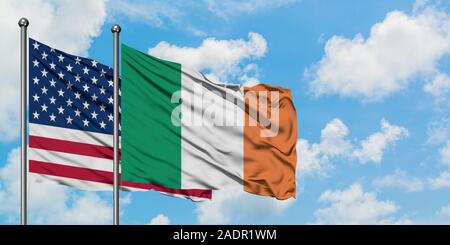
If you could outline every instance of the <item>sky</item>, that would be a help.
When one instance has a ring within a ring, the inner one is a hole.
[[[198,203],[162,195],[156,192],[121,193],[121,224],[450,224],[450,5],[447,1],[431,0],[344,0],[340,1],[310,0],[201,0],[197,1],[89,0],[72,1],[68,0],[2,0],[0,4],[0,27],[3,31],[0,40],[0,70],[1,74],[0,123],[0,224],[18,224],[19,218],[19,29],[17,22],[22,15],[30,20],[30,36],[55,48],[94,59],[106,65],[112,65],[112,41],[111,26],[117,22],[122,26],[121,42],[158,57],[178,62],[220,81],[245,84],[266,83],[291,88],[298,117],[297,168],[297,198],[283,201],[253,195],[231,189],[214,191],[212,201]],[[29,218],[31,224],[110,224],[112,220],[112,195],[108,192],[87,192],[53,184],[30,183]]]

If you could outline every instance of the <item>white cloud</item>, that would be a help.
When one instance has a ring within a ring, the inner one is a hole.
[[[408,192],[415,192],[420,191],[424,189],[424,183],[418,178],[411,177],[404,171],[398,169],[392,174],[388,175],[374,179],[372,183],[373,186],[378,189],[385,188],[396,188],[404,190]]]
[[[250,219],[255,221],[252,222],[258,222],[273,216],[279,215],[283,212],[295,202],[295,199],[289,199],[283,201],[247,193],[243,192],[241,188],[231,188],[213,192],[213,199],[198,204],[196,212],[199,224],[232,224],[244,221]]]
[[[316,219],[315,223],[322,224],[406,224],[411,222],[408,219],[404,218],[399,219],[392,216],[397,212],[399,208],[394,201],[385,201],[377,199],[376,193],[372,192],[365,192],[360,184],[352,184],[349,188],[342,190],[327,190],[320,195],[319,202],[327,204],[329,206],[318,209],[313,213]]]
[[[439,120],[431,122],[428,126],[427,133],[428,136],[427,143],[437,144],[441,144],[446,142],[450,137],[450,118],[442,118]]]
[[[98,194],[86,192],[84,193],[78,193],[69,189],[69,188],[51,183],[35,183],[33,179],[33,175],[30,175],[29,182],[29,207],[28,214],[30,223],[39,224],[110,224],[112,217],[112,208],[109,202],[101,198]],[[19,150],[17,147],[8,155],[7,162],[0,170],[0,214],[13,223],[18,222],[20,189],[19,166]]]
[[[350,142],[346,138],[349,132],[347,126],[339,119],[335,118],[326,125],[324,129],[321,130],[321,138],[320,147],[322,152],[328,156],[332,156],[341,155],[349,151],[352,147]]]
[[[229,79],[243,78],[246,82],[250,77],[244,76],[258,69],[255,64],[242,66],[243,61],[249,61],[261,58],[267,51],[267,43],[263,36],[257,33],[248,33],[248,41],[242,39],[230,40],[218,40],[214,38],[208,38],[204,40],[200,46],[195,48],[191,47],[178,46],[170,44],[164,41],[160,42],[154,47],[149,49],[147,53],[160,58],[178,62],[192,69],[212,74],[219,79],[227,81]]]
[[[378,132],[371,135],[366,139],[361,142],[361,148],[354,151],[352,155],[362,163],[366,163],[370,161],[377,163],[380,163],[383,157],[384,152],[388,146],[398,140],[408,136],[410,134],[406,128],[394,125],[392,125],[384,119],[382,119],[381,124],[381,132]]]
[[[439,160],[441,163],[450,167],[450,118],[444,117],[436,121],[431,122],[428,126],[428,132],[427,130],[428,137],[427,142],[428,144],[439,145]],[[434,188],[450,187],[450,171],[444,171],[437,177],[429,179],[430,185]]]
[[[303,139],[299,139],[296,146],[297,148],[298,159],[297,168],[301,170],[299,172],[301,177],[306,176],[310,176],[327,177],[330,170],[333,169],[333,166],[326,156],[324,156],[319,147],[319,145],[315,143],[311,144],[307,140]]]
[[[327,172],[333,168],[329,158],[347,155],[353,145],[346,139],[349,131],[345,124],[339,118],[333,118],[321,131],[321,139],[319,143],[314,143],[310,144],[306,139],[299,139],[297,146],[297,150],[299,158],[298,166],[301,176],[316,175],[323,177],[327,177]]]
[[[132,21],[145,23],[153,27],[162,28],[175,28],[185,32],[190,35],[202,37],[207,36],[206,32],[197,26],[204,25],[204,22],[197,23],[197,18],[192,18],[192,13],[201,16],[206,16],[213,21],[220,20],[229,20],[234,16],[253,14],[284,6],[299,1],[297,0],[223,0],[219,1],[213,0],[193,1],[173,0],[169,1],[161,0],[154,0],[150,1],[142,0],[109,0],[108,6],[109,21],[120,21],[121,17]]]
[[[165,21],[178,21],[178,19],[184,15],[184,13],[179,5],[180,2],[174,1],[153,1],[135,0],[131,1],[119,0],[111,0],[108,5],[108,12],[113,18],[117,18],[126,17],[133,21],[137,21],[144,22],[150,25],[157,27],[161,27],[165,26]]]
[[[429,136],[428,141],[435,144],[443,144],[439,151],[439,161],[446,166],[450,167],[450,141],[449,137],[450,129],[448,124],[448,118],[442,119],[444,120],[433,123],[430,131],[430,127],[428,132]],[[450,188],[450,169],[439,172],[441,173],[437,176],[428,178],[428,184],[429,188],[436,190],[437,189]]]
[[[54,210],[53,206],[47,206],[46,209],[50,209],[49,211],[43,212],[39,210],[40,215],[35,215],[41,219],[43,224],[111,224],[112,208],[109,202],[103,199],[97,194],[91,192],[87,192],[79,195],[75,194],[70,195],[66,199],[66,204],[59,210]],[[46,203],[50,204],[47,198]],[[48,191],[48,187],[43,190]],[[67,202],[70,201],[70,206]]]
[[[328,123],[321,131],[321,135],[320,142],[316,143],[311,143],[305,139],[299,139],[297,146],[297,151],[299,155],[298,165],[302,176],[315,175],[322,177],[326,177],[329,170],[333,169],[332,160],[337,158],[356,159],[362,164],[369,162],[381,163],[384,153],[390,145],[396,141],[408,136],[408,129],[398,126],[392,125],[384,119],[381,120],[381,131],[371,135],[364,140],[354,143],[347,139],[349,132],[348,128],[340,119],[336,118]],[[361,145],[355,150],[357,144]]]
[[[448,203],[448,204],[440,208],[440,209],[437,213],[437,215],[446,217],[450,217],[450,203]]]
[[[450,92],[450,78],[447,74],[439,73],[434,78],[430,83],[425,84],[424,89],[427,92],[436,97],[441,98]]]
[[[446,164],[450,166],[450,140],[448,140],[445,146],[442,147],[439,152],[440,154],[441,159],[442,163]]]
[[[0,27],[3,37],[9,37],[0,39],[0,54],[3,58],[0,62],[0,72],[2,76],[1,84],[3,93],[0,99],[0,121],[2,121],[0,129],[0,141],[8,141],[13,139],[18,136],[19,132],[18,124],[19,118],[19,45],[19,28],[17,23],[20,17],[25,16],[30,20],[29,32],[30,36],[58,48],[70,53],[86,55],[93,37],[99,35],[106,16],[105,1],[96,1],[86,0],[78,1],[64,0],[60,1],[28,0],[21,1],[9,0],[4,0],[0,2]]]
[[[428,184],[431,189],[436,189],[449,188],[450,186],[450,170],[448,170],[440,173],[440,175],[434,178],[429,178],[428,180]]]
[[[328,40],[325,46],[325,54],[316,65],[305,71],[306,76],[311,78],[310,87],[315,95],[332,94],[338,94],[342,96],[361,98],[366,101],[373,101],[405,88],[415,76],[423,74],[434,75],[437,69],[436,63],[445,55],[450,54],[450,15],[431,6],[423,7],[417,7],[413,14],[409,15],[399,11],[393,11],[388,13],[383,21],[372,26],[369,36],[365,39],[362,34],[357,34],[352,40],[341,36],[334,36]],[[428,85],[429,89],[436,86]]]
[[[260,72],[259,68],[256,64],[252,63],[245,65],[241,73],[244,74],[238,79],[242,81],[245,86],[253,86],[259,84],[260,82],[258,79]]]
[[[289,5],[293,3],[298,2],[298,0],[237,0],[204,0],[209,10],[213,13],[222,18],[227,19],[238,14],[253,14],[262,11]]]
[[[149,224],[150,225],[170,225],[171,223],[169,218],[163,214],[159,214],[152,219],[151,220]]]

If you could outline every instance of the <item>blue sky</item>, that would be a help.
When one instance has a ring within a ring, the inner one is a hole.
[[[298,151],[298,199],[283,202],[228,190],[215,192],[213,201],[199,204],[150,192],[123,194],[122,224],[207,224],[298,224],[321,223],[327,224],[432,223],[450,223],[450,215],[450,5],[444,1],[382,0],[355,1],[290,0],[270,1],[170,1],[88,1],[84,4],[38,0],[31,4],[26,1],[5,1],[0,4],[0,26],[7,30],[8,38],[0,49],[2,57],[18,57],[17,40],[18,35],[17,20],[21,15],[30,16],[30,36],[57,48],[90,57],[108,65],[112,64],[112,36],[109,28],[116,22],[122,26],[121,42],[145,52],[184,63],[222,81],[238,83],[267,83],[290,88],[293,92],[298,119],[299,136]],[[110,223],[111,193],[88,193],[63,187],[40,184],[30,199],[32,223]],[[4,58],[0,70],[7,76],[0,82],[12,93],[1,95],[0,118],[7,124],[0,129],[0,204],[0,223],[17,223],[17,178],[14,167],[17,162],[18,132],[17,115],[18,87],[18,60]],[[55,197],[47,198],[53,192]]]

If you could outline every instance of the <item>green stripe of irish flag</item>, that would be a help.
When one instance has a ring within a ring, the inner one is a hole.
[[[181,90],[181,65],[149,56],[122,44],[122,76],[127,78],[122,83],[122,96],[121,107],[126,109],[122,110],[121,128],[123,149],[122,153],[123,179],[129,181],[156,184],[171,188],[181,188],[181,127],[174,126],[171,122],[171,114],[178,104],[170,102],[173,93]]]

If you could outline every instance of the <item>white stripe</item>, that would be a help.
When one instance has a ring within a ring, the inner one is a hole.
[[[89,144],[102,145],[100,146],[113,147],[113,136],[108,134],[98,133],[87,131],[57,127],[39,124],[29,123],[29,134],[33,136],[37,136],[57,139]]]
[[[52,151],[33,148],[28,148],[29,156],[29,160],[32,160],[45,162],[59,164],[61,165],[78,167],[111,172],[113,171],[113,161],[109,159],[100,158],[74,154]]]
[[[69,178],[51,175],[47,175],[30,172],[29,175],[32,176],[31,179],[38,183],[54,183],[68,186],[78,188],[76,189],[88,190],[99,191],[108,190],[112,190],[112,185],[103,183],[89,181]]]
[[[57,176],[40,174],[31,172],[29,174],[31,180],[37,183],[51,183],[69,186],[72,187],[83,190],[96,191],[112,191],[112,185],[104,183],[75,179]],[[143,189],[134,187],[121,186],[121,190],[126,191],[147,191],[147,189]]]
[[[182,188],[187,189],[191,188],[202,189],[219,189],[223,187],[238,186],[242,186],[243,178],[243,128],[244,112],[242,108],[229,101],[224,99],[223,96],[211,92],[214,91],[221,93],[226,92],[237,100],[242,102],[243,96],[242,87],[237,85],[225,86],[213,83],[204,78],[201,74],[186,70],[182,67],[182,89],[181,96],[183,100],[181,107],[182,121],[182,127],[181,131],[182,137],[182,164]],[[197,125],[205,122],[203,115],[209,112],[214,112],[217,119],[225,119],[222,126],[213,125],[212,119],[206,122],[211,126],[202,125]],[[204,94],[198,93],[198,89],[202,89]],[[203,98],[203,105],[200,107],[198,101],[202,102]],[[219,116],[221,111],[226,116]],[[229,121],[233,114],[233,120]],[[214,101],[220,103],[210,103]],[[190,108],[194,108],[193,113]]]

